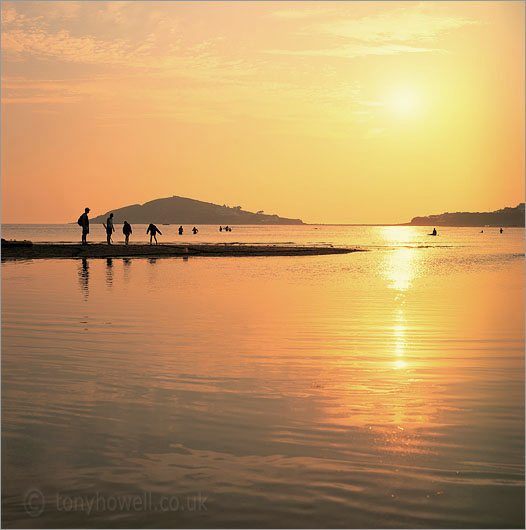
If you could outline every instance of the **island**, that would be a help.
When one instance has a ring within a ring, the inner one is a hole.
[[[126,220],[132,224],[188,224],[197,225],[201,224],[234,225],[301,225],[305,223],[300,219],[285,218],[274,214],[266,214],[261,210],[255,213],[243,210],[241,206],[233,206],[221,205],[175,196],[152,200],[143,204],[135,204],[111,210],[90,220],[95,223],[104,223],[111,212],[114,214],[114,223],[119,224]]]
[[[515,207],[506,207],[502,209],[490,212],[465,212],[445,213],[420,217],[414,217],[410,223],[404,223],[404,225],[421,226],[438,226],[461,227],[482,227],[486,226],[493,227],[525,227],[525,203],[521,203]]]

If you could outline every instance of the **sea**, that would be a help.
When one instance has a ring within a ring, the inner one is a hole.
[[[524,461],[525,231],[521,228],[438,228],[438,237],[428,236],[433,227],[391,226],[232,226],[232,232],[219,232],[218,226],[199,226],[195,237],[187,225],[180,237],[176,225],[160,226],[159,243],[246,243],[344,246],[366,250],[342,255],[279,257],[218,257],[2,260],[2,526],[13,528],[524,528]],[[50,242],[79,242],[78,225],[2,225],[2,238]],[[133,225],[132,242],[147,243],[146,226]],[[104,241],[103,226],[92,226],[89,241]],[[121,244],[123,235],[118,225],[114,244]]]

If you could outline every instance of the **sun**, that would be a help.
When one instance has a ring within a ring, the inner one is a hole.
[[[390,92],[387,98],[387,107],[396,115],[400,117],[409,117],[417,113],[420,103],[420,99],[417,92],[414,89],[406,87],[399,87]]]

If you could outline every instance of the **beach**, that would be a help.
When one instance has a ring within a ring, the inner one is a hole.
[[[236,257],[249,256],[300,256],[354,253],[360,250],[353,248],[340,248],[329,246],[254,245],[225,243],[219,244],[181,244],[177,245],[171,244],[133,244],[129,245],[119,244],[112,245],[102,244],[55,244],[51,243],[43,244],[20,245],[19,242],[7,242],[6,244],[2,243],[2,259],[36,259],[69,258],[125,258],[152,257],[156,258],[167,257],[210,256],[216,257],[225,256]]]

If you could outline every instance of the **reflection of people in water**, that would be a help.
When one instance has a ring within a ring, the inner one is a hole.
[[[89,294],[89,264],[86,258],[82,258],[81,265],[78,270],[78,279],[80,287],[83,292],[86,300]]]
[[[112,258],[107,258],[106,261],[106,282],[109,287],[113,286],[112,285],[113,279],[113,263]]]
[[[161,231],[154,224],[150,224],[147,229],[146,233],[148,234],[149,232],[150,236],[150,245],[152,245],[152,238],[154,238],[155,239],[155,243],[158,244],[157,237],[156,239],[156,235],[158,232],[161,236],[162,235]]]
[[[197,234],[198,230],[195,226],[192,228],[192,231],[194,235]]]
[[[435,227],[432,232],[432,235],[435,236],[437,235],[437,231]]]

